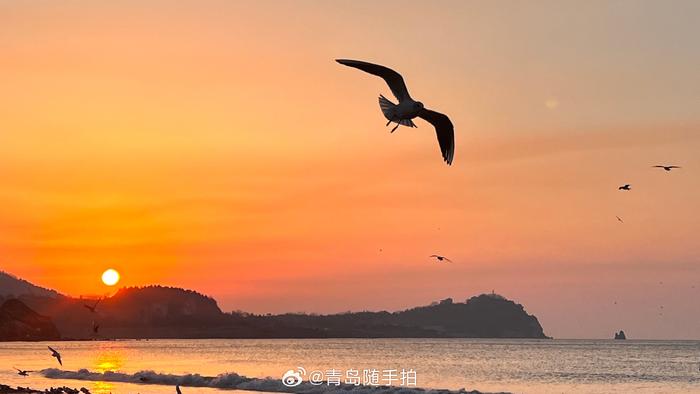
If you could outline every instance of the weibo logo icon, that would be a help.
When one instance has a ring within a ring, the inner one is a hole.
[[[305,375],[306,373],[305,369],[299,366],[297,371],[292,369],[288,370],[282,377],[282,383],[287,387],[295,387],[301,384],[303,379],[302,378],[302,374]]]

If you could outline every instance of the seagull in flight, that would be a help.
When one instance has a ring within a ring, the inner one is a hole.
[[[394,121],[397,125],[391,130],[392,134],[400,125],[408,127],[417,127],[411,120],[418,117],[432,124],[436,131],[439,144],[443,159],[450,166],[454,157],[454,128],[452,123],[446,115],[425,108],[422,103],[411,98],[402,76],[395,71],[384,66],[357,60],[335,59],[338,63],[361,70],[373,75],[383,78],[398,101],[396,105],[381,94],[379,98],[379,102],[382,112],[388,121],[386,127]]]
[[[622,223],[624,223],[624,221],[618,216],[616,216],[617,220]]]
[[[661,168],[668,172],[669,172],[673,169],[679,169],[683,167],[672,165],[656,165],[651,167],[656,168]]]
[[[21,370],[15,367],[14,368],[16,371],[17,369],[18,375],[23,376],[29,376],[29,373],[34,371],[25,370]]]
[[[443,256],[439,255],[432,255],[428,257],[434,258],[441,262],[443,261],[452,262],[451,260]]]
[[[60,365],[62,366],[62,362],[60,353],[51,347],[49,345],[48,348],[52,353],[52,355],[51,356],[56,358]]]
[[[99,304],[102,299],[103,298],[99,298],[95,303],[96,304],[92,305],[84,304],[84,307],[89,310],[93,313],[96,313],[96,308],[98,304]]]
[[[618,190],[623,190],[627,191],[631,190],[631,186],[630,184],[627,184],[623,185],[619,187],[618,186]]]

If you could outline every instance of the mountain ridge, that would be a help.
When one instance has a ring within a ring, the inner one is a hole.
[[[469,298],[463,302],[455,302],[450,298],[432,304],[394,312],[382,311],[351,312],[323,315],[294,313],[276,314],[255,314],[243,312],[222,312],[215,299],[195,291],[172,287],[153,285],[152,286],[120,288],[113,296],[100,300],[94,312],[89,309],[97,301],[67,297],[49,297],[23,293],[18,298],[40,314],[50,317],[64,337],[80,339],[115,338],[381,338],[394,337],[453,338],[547,338],[537,318],[527,313],[523,306],[496,294],[483,294]],[[100,324],[99,333],[93,331],[94,324]]]

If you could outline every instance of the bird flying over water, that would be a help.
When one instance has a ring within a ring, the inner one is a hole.
[[[451,260],[443,256],[439,255],[433,255],[429,256],[429,257],[437,259],[437,261],[443,261],[452,262]]]
[[[52,352],[52,355],[51,356],[56,358],[60,365],[62,366],[62,362],[60,353],[51,347],[47,345],[48,349]]]
[[[683,168],[678,166],[672,165],[656,165],[651,167],[657,168],[661,168],[668,172],[669,172],[673,169],[678,169]]]
[[[18,373],[18,375],[23,376],[29,376],[29,373],[34,371],[25,370],[21,370],[15,367],[13,367]]]
[[[630,184],[626,184],[621,186],[617,189],[620,190],[624,190],[628,191],[631,190],[631,186]]]
[[[103,299],[101,298],[97,300],[94,305],[92,305],[84,304],[84,307],[89,310],[93,313],[96,313],[96,308],[99,303]]]
[[[425,108],[422,103],[411,98],[402,76],[392,69],[379,65],[357,60],[336,59],[337,62],[343,65],[359,69],[373,75],[383,78],[398,101],[398,105],[393,103],[382,95],[379,96],[379,102],[382,112],[388,121],[386,127],[394,121],[397,125],[391,130],[392,134],[400,125],[408,127],[417,127],[412,120],[417,117],[421,118],[433,125],[436,131],[439,144],[443,159],[450,166],[454,156],[454,128],[452,123],[446,115]]]

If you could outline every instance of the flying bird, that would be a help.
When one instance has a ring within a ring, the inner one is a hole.
[[[439,255],[433,255],[429,256],[429,257],[437,259],[437,261],[443,261],[452,262],[451,260],[443,256]]]
[[[669,172],[673,169],[678,169],[683,168],[678,166],[672,165],[656,165],[651,167],[657,168],[661,168],[668,172]]]
[[[62,366],[62,362],[60,353],[51,347],[49,345],[48,348],[52,353],[52,355],[51,356],[56,358],[60,365]]]
[[[624,221],[618,216],[616,216],[617,220],[622,223],[624,223]]]
[[[99,303],[103,299],[101,298],[97,300],[94,305],[92,305],[84,304],[84,307],[89,310],[93,313],[96,313],[96,308]]]
[[[397,125],[391,130],[392,134],[400,125],[408,127],[417,127],[411,120],[418,117],[432,124],[436,131],[439,144],[443,159],[450,166],[454,157],[454,127],[447,115],[425,108],[422,103],[411,98],[402,76],[392,69],[379,65],[357,60],[336,59],[337,62],[343,65],[359,69],[373,75],[383,78],[398,101],[396,105],[381,94],[379,98],[379,104],[382,112],[388,121],[386,127],[394,121]]]
[[[617,189],[620,190],[624,190],[628,191],[631,190],[631,186],[630,184],[626,184],[621,186]]]
[[[18,375],[23,376],[29,376],[29,373],[34,371],[25,370],[21,370],[15,367],[14,368],[16,371],[17,369]]]

